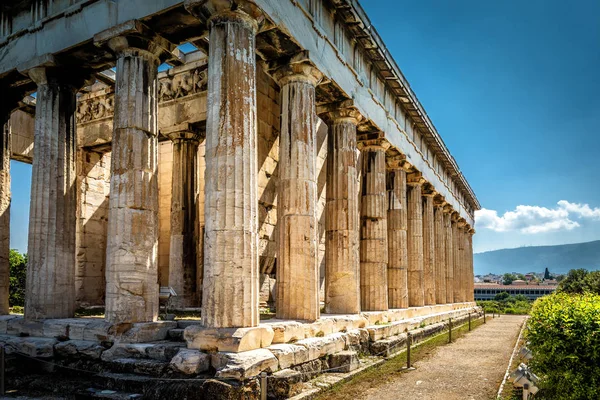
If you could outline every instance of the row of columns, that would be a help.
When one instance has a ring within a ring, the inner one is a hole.
[[[423,178],[402,160],[388,160],[382,142],[365,143],[360,164],[357,149],[357,127],[362,117],[353,108],[339,108],[322,117],[329,121],[326,203],[326,251],[325,304],[327,313],[354,313],[469,300],[467,279],[472,275],[471,242],[462,222],[439,198]],[[258,10],[249,2],[230,8],[226,2],[210,2],[209,49],[206,143],[204,265],[202,286],[203,324],[208,327],[250,327],[258,325],[258,236],[256,84],[255,37],[258,30]],[[160,62],[157,46],[129,40],[127,35],[99,38],[97,42],[113,51],[117,59],[106,269],[106,319],[113,322],[155,321],[158,313],[157,251],[158,247],[157,122],[157,68]],[[38,86],[29,249],[26,318],[60,318],[73,316],[75,255],[75,93],[78,86],[47,66],[27,71]],[[279,246],[277,277],[277,318],[311,320],[319,319],[318,245],[315,88],[323,76],[308,62],[292,62],[273,73],[281,89],[281,129],[279,149],[279,189],[278,200]],[[180,306],[194,305],[197,230],[195,226],[197,133],[187,128],[166,133],[174,141],[170,282],[179,295]]]

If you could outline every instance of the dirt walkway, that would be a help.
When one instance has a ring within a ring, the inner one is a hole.
[[[487,324],[480,326],[472,332],[458,339],[455,343],[437,348],[430,355],[416,363],[416,370],[402,375],[389,383],[367,390],[361,398],[375,400],[420,399],[424,400],[483,399],[494,399],[505,372],[519,332],[525,317],[505,315],[498,319],[488,318]]]

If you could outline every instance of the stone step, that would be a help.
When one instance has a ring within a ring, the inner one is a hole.
[[[145,396],[139,393],[131,393],[118,391],[109,389],[87,388],[87,389],[78,391],[75,395],[75,399],[79,400],[90,399],[98,399],[121,400],[128,400],[141,399]]]
[[[108,362],[117,359],[122,359],[126,358],[133,359],[148,359],[166,362],[170,361],[178,352],[180,349],[185,347],[185,343],[169,341],[159,341],[161,342],[145,343],[116,343],[109,349],[103,352],[101,357],[102,361]]]
[[[175,328],[177,329],[172,329],[168,332],[168,336],[170,340],[178,342],[185,342],[184,335],[183,336],[185,329],[183,328]]]
[[[125,392],[142,393],[145,399],[191,399],[202,398],[204,381],[200,380],[179,380],[173,381],[168,379],[164,379],[141,375],[111,372],[105,372],[96,376],[95,379],[99,387],[109,388],[113,390]]]
[[[136,374],[158,377],[163,376],[167,371],[169,363],[151,359],[121,358],[119,358],[121,359],[115,359],[107,363],[107,364],[112,372]]]
[[[182,329],[184,329],[189,326],[196,325],[200,325],[202,321],[198,320],[188,320],[182,319],[184,320],[177,320],[177,328]]]

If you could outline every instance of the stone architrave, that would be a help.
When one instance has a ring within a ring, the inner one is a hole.
[[[387,226],[386,157],[385,148],[378,144],[368,144],[362,150],[361,220],[360,235],[360,281],[361,307],[362,311],[383,311],[388,309],[387,263],[388,259]]]
[[[436,273],[435,243],[434,220],[434,199],[435,193],[430,186],[423,191],[423,271],[424,299],[425,305],[432,305],[436,304],[436,287],[435,283]]]
[[[435,274],[436,304],[445,304],[447,300],[446,299],[446,232],[444,226],[444,221],[443,202],[439,202],[437,198],[434,210],[434,226],[435,248],[435,261],[436,267],[435,269],[436,275]]]
[[[277,208],[279,228],[278,246],[276,314],[278,319],[315,320],[320,317],[319,294],[318,246],[317,191],[317,143],[315,97],[315,87],[322,77],[321,73],[307,62],[291,63],[279,69],[274,74],[280,86],[281,98],[281,130],[279,142],[279,179]]]
[[[49,66],[37,66],[28,70],[28,74],[37,85],[34,143],[28,249],[28,258],[25,303],[25,318],[29,320],[51,318],[68,318],[74,316],[75,308],[76,219],[77,204],[76,171],[76,148],[77,144],[75,116],[76,108],[76,93],[84,81],[71,72],[61,68]]]
[[[106,45],[117,56],[116,72],[113,131],[111,159],[111,169],[106,266],[106,320],[114,323],[155,321],[158,316],[159,303],[158,264],[158,188],[157,165],[158,127],[157,123],[158,97],[157,71],[161,56],[170,50],[170,45],[163,39],[153,34],[152,41],[146,39],[151,33],[137,21],[130,21],[98,34],[94,38],[97,45]]]
[[[446,303],[449,304],[454,303],[454,259],[453,246],[454,242],[453,237],[452,220],[451,216],[453,212],[451,205],[445,205],[443,209],[444,211],[443,220],[445,236],[445,250],[446,272]]]
[[[245,1],[211,1],[186,1],[189,10],[196,6],[201,7],[205,14],[211,15],[207,22],[209,29],[209,51],[206,140],[204,269],[202,303],[203,310],[202,323],[207,328],[253,327],[259,324],[258,211],[257,180],[257,111],[256,88],[256,39],[259,11],[253,4]]]
[[[340,314],[356,314],[360,312],[360,292],[359,223],[360,219],[359,204],[359,176],[357,146],[357,126],[361,118],[360,114],[356,110],[349,108],[343,108],[329,113],[330,129],[328,136],[327,169],[326,186],[326,213],[327,217],[325,223],[326,234],[325,257],[326,261],[325,284],[325,313]]]
[[[169,270],[169,286],[173,288],[177,295],[173,299],[172,305],[177,308],[195,307],[199,305],[197,286],[197,259],[196,254],[198,235],[196,231],[197,223],[196,209],[197,193],[197,155],[201,136],[187,124],[183,126],[176,126],[162,133],[173,141],[172,187],[171,200]]]
[[[9,313],[9,277],[10,266],[9,262],[10,242],[10,207],[11,199],[10,166],[10,142],[11,138],[9,117],[9,113],[6,113],[6,117],[0,118],[0,314],[4,315]]]
[[[407,231],[407,213],[406,172],[403,167],[404,161],[388,161],[387,185],[388,195],[388,212],[387,216],[388,236],[388,265],[387,269],[388,279],[388,303],[390,309],[408,308],[408,278],[407,274],[408,264]]]
[[[424,280],[423,237],[423,217],[422,194],[422,186],[425,182],[419,173],[412,173],[407,176],[407,184],[408,188],[407,192],[408,238],[408,294],[410,307],[419,307],[425,305],[424,290]]]

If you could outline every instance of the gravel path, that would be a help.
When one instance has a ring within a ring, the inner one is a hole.
[[[402,375],[391,382],[365,391],[363,399],[375,400],[420,399],[424,400],[437,399],[441,400],[468,399],[494,399],[505,372],[521,327],[525,317],[504,315],[494,319],[488,317],[487,324],[483,325],[449,345],[439,347],[426,357],[415,363],[416,370]]]

